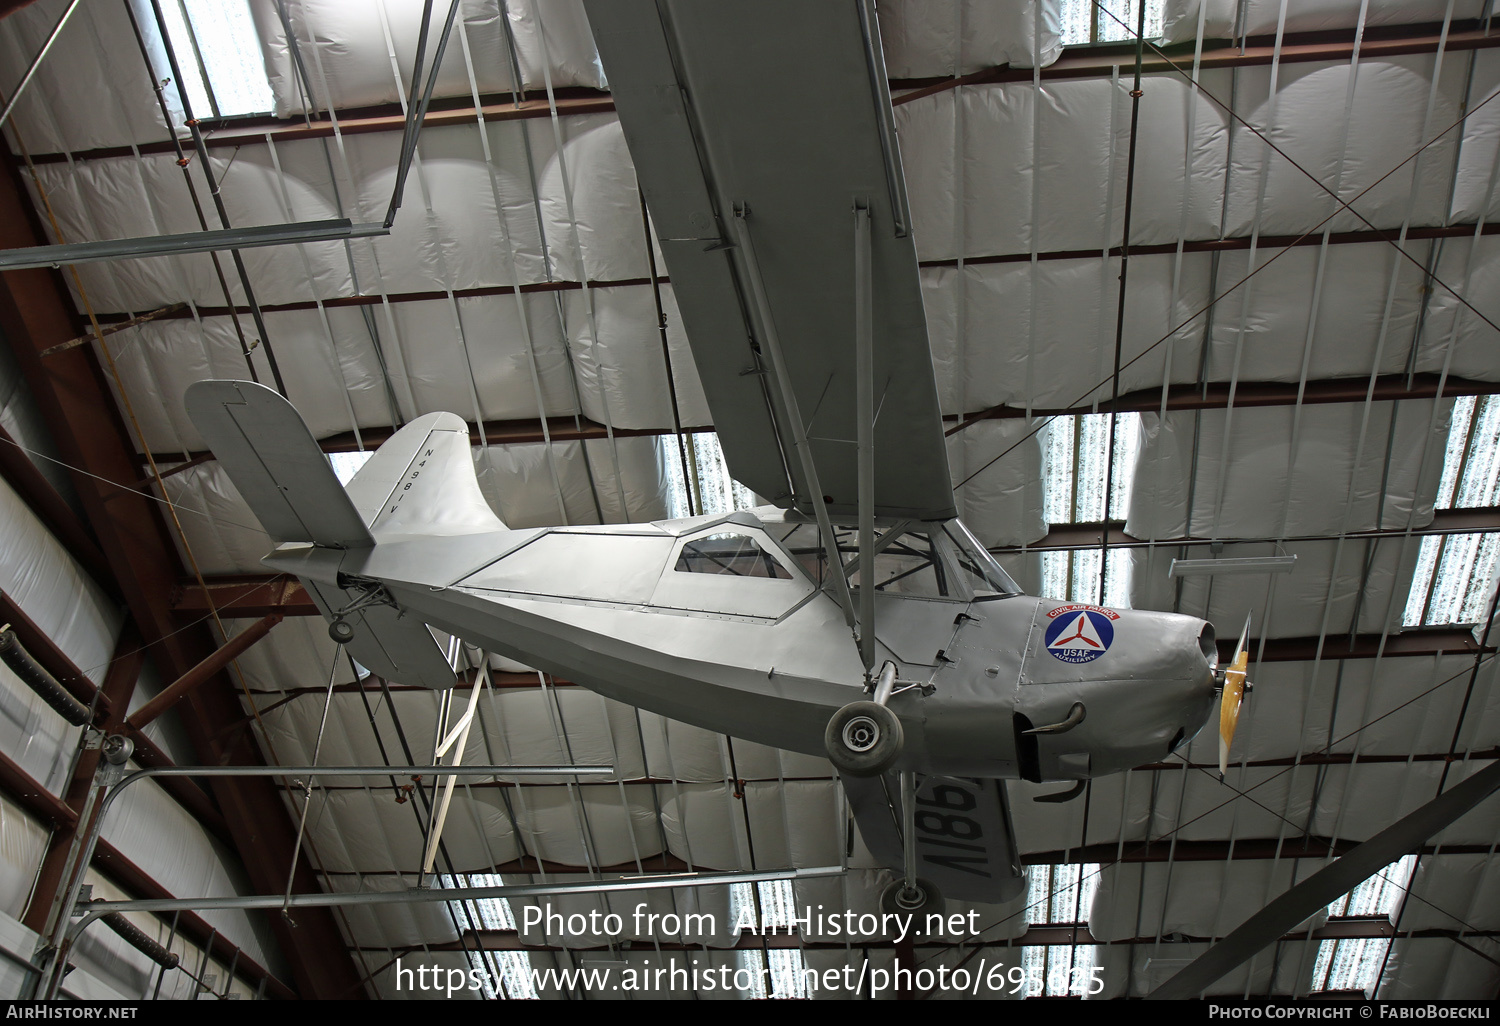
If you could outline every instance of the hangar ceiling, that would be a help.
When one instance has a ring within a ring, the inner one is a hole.
[[[1012,784],[1017,833],[1032,885],[1026,901],[979,909],[979,933],[918,944],[918,965],[1100,966],[1107,998],[1145,994],[1284,889],[1496,757],[1500,711],[1485,626],[1494,614],[1500,295],[1500,58],[1486,0],[1150,0],[1141,98],[1133,119],[1133,3],[888,0],[877,5],[917,242],[928,328],[962,517],[1028,592],[1206,616],[1231,638],[1250,615],[1255,690],[1223,784],[1208,733],[1172,762],[1097,780],[1066,805],[1031,801],[1059,785]],[[185,416],[181,394],[194,380],[252,375],[283,387],[343,474],[403,422],[444,409],[466,418],[484,495],[511,527],[655,520],[751,501],[729,482],[581,4],[565,0],[464,0],[389,237],[243,250],[242,260],[186,254],[9,273],[0,323],[10,345],[2,448],[34,457],[6,463],[5,619],[30,622],[56,673],[133,710],[228,638],[270,617],[270,633],[182,705],[143,729],[139,761],[418,766],[482,685],[465,763],[615,765],[607,780],[471,778],[456,791],[438,870],[450,882],[553,881],[591,873],[850,866],[843,878],[660,894],[659,912],[716,911],[725,927],[747,900],[772,928],[806,905],[873,911],[885,876],[849,829],[827,761],[768,749],[638,711],[477,651],[455,651],[472,670],[450,708],[432,693],[356,675],[299,588],[261,571],[269,542]],[[256,0],[218,5],[160,0],[165,42],[150,0],[81,4],[11,115],[6,247],[334,219],[381,221],[395,184],[423,6],[413,0]],[[180,948],[212,991],[396,996],[395,959],[490,971],[482,997],[533,996],[525,969],[672,959],[772,970],[751,996],[798,996],[797,969],[890,964],[890,940],[628,931],[623,938],[516,932],[524,907],[480,901],[331,911],[296,930],[238,912],[204,912],[200,926],[132,913],[139,928]],[[1495,798],[1220,982],[1212,993],[1256,995],[1375,989],[1384,997],[1495,997],[1500,981]],[[221,782],[143,788],[103,829],[117,868],[96,876],[96,897],[282,892],[305,799],[300,787]],[[325,779],[310,793],[297,890],[394,890],[416,881],[431,781]],[[28,924],[79,795],[72,729],[7,677],[6,914]],[[87,971],[124,996],[190,996],[200,984],[98,931],[78,951]],[[42,0],[0,19],[0,83],[17,83],[68,3]],[[1169,579],[1172,558],[1296,555],[1293,573]],[[1118,394],[1114,490],[1106,511],[1107,409]],[[636,899],[598,898],[597,907],[627,913]],[[24,780],[55,798],[21,803]]]

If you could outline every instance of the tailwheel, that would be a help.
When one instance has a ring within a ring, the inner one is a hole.
[[[341,617],[330,621],[328,625],[328,634],[333,641],[339,644],[346,644],[355,637],[355,627]]]
[[[825,746],[829,759],[839,771],[858,777],[877,776],[892,767],[902,752],[903,732],[899,719],[886,707],[870,701],[859,701],[845,705],[831,717],[825,731]]]
[[[924,933],[928,915],[944,915],[946,907],[941,892],[928,880],[917,878],[915,888],[908,888],[904,878],[897,878],[883,890],[880,901],[882,911],[889,914],[910,915],[911,930],[915,933]]]

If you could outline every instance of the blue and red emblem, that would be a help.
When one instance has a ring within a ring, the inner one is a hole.
[[[1045,630],[1044,643],[1046,650],[1061,661],[1076,664],[1086,663],[1098,658],[1108,650],[1114,639],[1114,621],[1119,619],[1119,614],[1103,607],[1083,604],[1071,604],[1057,607],[1046,614],[1052,621]]]

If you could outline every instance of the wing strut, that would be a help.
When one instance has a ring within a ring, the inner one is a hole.
[[[854,322],[856,343],[859,566],[860,570],[859,645],[867,681],[876,661],[874,546],[874,422],[873,313],[870,212],[867,205],[856,203],[854,234],[855,305]]]
[[[857,620],[832,527],[806,430],[783,356],[752,241],[744,205],[737,204],[734,211],[734,224],[741,260],[751,291],[756,318],[760,325],[759,336],[771,361],[776,384],[789,420],[795,448],[798,454],[810,493],[809,500],[814,510],[828,560],[829,576],[833,583],[834,594],[843,609],[847,625],[853,630]]]

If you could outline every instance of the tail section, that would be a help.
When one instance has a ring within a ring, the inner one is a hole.
[[[410,422],[383,444],[347,485],[347,495],[377,541],[402,536],[448,536],[506,530],[506,525],[494,514],[481,492],[474,472],[467,423],[452,413],[433,413]]]
[[[399,430],[372,456],[345,489],[298,413],[278,392],[244,381],[201,381],[189,387],[185,399],[192,420],[272,539],[279,543],[310,543],[321,549],[361,549],[406,538],[461,535],[506,530],[482,496],[473,467],[466,423],[451,413],[426,414]],[[426,624],[396,604],[381,581],[346,573],[352,553],[314,573],[296,551],[279,555],[295,573],[331,624],[330,632],[361,664],[383,677],[429,688],[451,688],[455,675]]]
[[[293,407],[275,391],[252,382],[212,380],[194,383],[184,395],[188,414],[270,536],[276,542],[308,542],[331,548],[356,548],[374,545],[374,539],[307,427]]]

